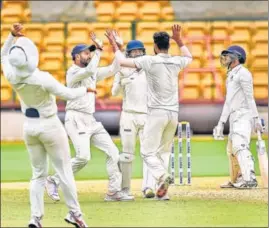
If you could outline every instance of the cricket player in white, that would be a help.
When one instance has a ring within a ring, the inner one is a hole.
[[[226,50],[222,51],[220,59],[221,65],[227,68],[228,72],[227,71],[226,89],[227,89],[225,102],[221,116],[217,126],[213,129],[213,135],[216,140],[223,140],[223,127],[229,117],[230,131],[228,138],[227,152],[229,160],[230,176],[230,181],[227,183],[220,186],[223,188],[233,187],[238,188],[253,188],[257,186],[257,182],[254,170],[254,161],[249,148],[250,139],[251,139],[252,126],[254,126],[254,130],[263,132],[264,128],[259,117],[259,116],[253,94],[253,82],[251,73],[242,65],[246,60],[246,54],[243,48],[239,46],[231,46]]]
[[[133,197],[126,195],[121,189],[122,175],[119,168],[119,153],[118,149],[101,123],[96,121],[93,115],[95,111],[95,94],[91,93],[77,99],[67,102],[66,108],[65,127],[68,134],[73,143],[77,155],[71,160],[73,172],[76,173],[84,167],[86,166],[91,157],[90,150],[90,142],[95,146],[106,153],[107,157],[106,164],[109,178],[108,193],[106,194],[105,201],[120,201],[133,200]],[[90,87],[95,89],[97,82],[111,76],[117,72],[120,68],[119,64],[115,60],[110,66],[104,67],[98,67],[103,46],[102,41],[97,39],[94,33],[91,33],[91,38],[95,45],[89,46],[82,44],[75,46],[72,52],[72,56],[74,63],[68,70],[66,77],[68,87],[75,88],[82,86]],[[59,176],[56,174],[47,178],[47,191],[49,196],[56,201],[60,200],[58,190]]]
[[[146,74],[148,83],[148,113],[142,139],[142,145],[143,149],[141,155],[147,166],[154,177],[158,185],[156,196],[159,198],[165,197],[171,180],[168,170],[168,168],[171,146],[176,130],[178,121],[178,78],[179,72],[189,64],[192,60],[192,56],[187,47],[183,45],[180,34],[181,28],[179,25],[173,25],[172,30],[173,34],[171,38],[167,32],[156,32],[153,37],[154,41],[154,50],[156,54],[155,56],[144,56],[132,59],[127,59],[119,50],[113,34],[110,30],[107,30],[106,35],[113,48],[115,55],[121,66],[140,69],[144,70]],[[183,56],[172,56],[168,54],[170,38],[175,40],[183,54]],[[163,163],[159,156],[163,153],[167,153],[166,161]]]
[[[37,68],[39,60],[38,51],[33,42],[29,39],[23,36],[21,31],[23,28],[21,24],[15,23],[1,51],[1,59],[4,75],[20,97],[21,108],[25,118],[23,134],[25,143],[29,154],[32,166],[32,178],[30,184],[31,219],[29,223],[29,227],[41,227],[41,220],[44,214],[44,191],[46,178],[48,175],[48,164],[47,157],[50,157],[53,166],[59,176],[60,182],[69,212],[65,219],[69,223],[73,224],[77,227],[87,227],[82,218],[81,212],[77,197],[77,192],[74,178],[71,166],[70,150],[68,142],[68,138],[63,126],[57,115],[57,109],[55,95],[62,97],[64,99],[71,100],[81,97],[94,90],[83,87],[72,89],[67,88],[54,79],[52,75],[47,72],[41,71]],[[14,44],[15,37],[19,37],[15,43]]]
[[[130,192],[132,169],[132,163],[135,158],[135,147],[137,134],[141,140],[144,126],[146,121],[147,113],[147,94],[148,88],[146,76],[144,70],[139,70],[131,68],[123,68],[115,76],[111,95],[116,96],[122,93],[123,97],[123,102],[120,123],[120,131],[122,147],[123,152],[120,155],[120,165],[122,173],[122,189],[130,196]],[[155,187],[155,180],[149,171],[145,163],[143,163],[143,176],[142,191],[145,198],[153,198],[155,195],[154,191]],[[129,58],[134,58],[145,55],[145,49],[143,43],[137,40],[133,40],[128,43],[126,49],[126,56]],[[123,45],[123,41],[121,41],[121,45]]]

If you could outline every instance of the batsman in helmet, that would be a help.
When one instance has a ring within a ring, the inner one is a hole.
[[[144,127],[142,141],[143,150],[141,152],[141,156],[155,179],[157,185],[155,194],[156,194],[157,199],[162,199],[167,196],[169,185],[172,181],[172,180],[168,171],[169,159],[168,155],[165,162],[160,156],[161,152],[170,155],[172,142],[176,131],[178,120],[178,112],[179,108],[178,103],[178,78],[179,72],[188,66],[192,61],[192,56],[188,49],[184,44],[181,37],[181,26],[177,25],[173,25],[172,28],[172,37],[166,31],[156,32],[153,35],[154,48],[155,56],[146,55],[133,59],[125,57],[120,51],[113,33],[109,30],[106,31],[106,35],[113,49],[116,58],[122,67],[145,70],[148,84],[148,109],[147,120]],[[183,55],[181,56],[172,56],[169,54],[170,42],[171,39],[175,41],[178,47],[181,51]]]
[[[254,167],[254,160],[249,148],[251,136],[252,128],[253,125],[255,132],[259,131],[264,132],[264,127],[259,116],[253,94],[253,84],[252,75],[249,70],[242,65],[246,62],[246,52],[241,46],[231,46],[226,50],[222,50],[220,58],[220,62],[223,67],[227,68],[226,91],[226,98],[221,116],[217,125],[213,131],[214,140],[223,140],[223,131],[224,125],[229,117],[230,128],[230,132],[228,137],[227,152],[229,160],[230,170],[230,181],[220,186],[223,188],[255,188],[258,184],[255,176]]]
[[[135,152],[136,138],[138,135],[141,141],[148,110],[147,103],[147,92],[148,94],[147,85],[148,87],[145,71],[141,69],[140,70],[126,67],[121,67],[121,69],[115,76],[111,95],[116,96],[122,93],[123,97],[123,102],[120,123],[120,131],[122,147],[122,152],[120,155],[120,165],[122,173],[122,189],[128,194],[130,194],[131,186],[132,163],[135,158]],[[149,171],[145,163],[143,163],[143,174],[142,193],[145,198],[153,198],[155,195],[154,191],[155,189],[155,179]],[[131,40],[127,45],[125,54],[127,58],[136,58],[145,55],[145,51],[144,44],[138,40]],[[115,34],[117,38],[117,42],[122,46],[124,42]]]
[[[95,94],[87,94],[79,99],[70,101],[66,104],[65,127],[68,134],[75,148],[76,156],[71,159],[73,173],[77,173],[87,165],[91,158],[90,145],[94,145],[107,155],[106,163],[106,167],[109,179],[108,187],[108,191],[104,199],[106,201],[126,201],[133,200],[133,197],[124,194],[121,190],[122,175],[119,168],[119,153],[118,149],[112,140],[110,136],[101,123],[96,120],[93,114],[95,113]],[[115,74],[120,68],[120,67],[115,60],[111,65],[104,67],[98,67],[101,56],[103,52],[103,42],[97,38],[95,34],[91,31],[90,36],[94,44],[95,45],[79,44],[74,47],[71,53],[73,64],[67,71],[66,76],[67,86],[74,89],[80,85],[84,85],[96,89],[96,83]],[[59,177],[57,173],[48,177],[46,183],[47,192],[50,198],[55,201],[59,201],[60,197],[58,191],[58,187]]]

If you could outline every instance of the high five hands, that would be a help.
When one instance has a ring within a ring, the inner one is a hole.
[[[120,49],[121,51],[123,44],[123,42],[121,38],[117,32],[115,30],[107,29],[105,35],[108,39],[110,44],[111,44],[112,47],[114,52],[115,52]]]
[[[103,50],[103,44],[102,40],[98,39],[95,34],[94,32],[90,32],[90,37],[93,42],[95,45],[97,49]]]

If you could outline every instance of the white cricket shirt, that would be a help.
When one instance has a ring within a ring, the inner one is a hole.
[[[57,113],[57,108],[55,95],[67,100],[72,99],[83,96],[87,93],[87,89],[83,87],[75,89],[70,89],[64,86],[55,79],[52,75],[47,72],[41,71],[37,68],[34,72],[27,77],[22,78],[15,75],[10,64],[8,60],[8,53],[11,46],[15,38],[10,34],[3,47],[1,53],[1,61],[3,69],[4,75],[10,83],[15,91],[18,93],[20,100],[22,112],[25,114],[26,108],[33,108],[37,109],[39,113],[41,118],[45,118],[53,115]]]
[[[134,60],[135,65],[139,68],[144,70],[146,74],[148,83],[148,107],[168,110],[178,112],[179,108],[178,99],[178,76],[179,72],[187,66],[193,59],[189,57],[176,56],[172,56],[167,54],[160,53],[154,56],[144,56],[136,58]]]
[[[77,88],[83,86],[94,89],[96,88],[96,84],[97,82],[113,75],[118,72],[120,68],[119,64],[115,61],[110,65],[106,67],[98,67],[100,59],[101,51],[96,50],[94,55],[87,67],[82,68],[74,64],[68,69],[66,76],[67,86],[71,88]],[[95,93],[89,93],[81,97],[67,102],[66,110],[73,110],[85,113],[92,114],[95,112]]]
[[[123,96],[123,99],[122,110],[127,112],[146,113],[148,112],[147,103],[148,88],[147,79],[145,73],[145,71],[141,69],[140,70],[132,68],[121,68],[120,72],[118,72],[115,76],[113,85],[112,90],[112,95],[115,96],[122,92]]]
[[[227,76],[226,83],[226,98],[222,113],[220,120],[220,121],[225,123],[231,113],[242,108],[247,109],[251,112],[253,118],[254,117],[258,117],[258,113],[253,93],[253,84],[252,75],[244,66],[240,64],[229,71]]]

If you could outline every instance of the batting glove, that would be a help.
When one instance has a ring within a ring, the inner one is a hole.
[[[264,119],[260,119],[259,117],[255,117],[254,120],[254,130],[257,134],[257,131],[260,131],[262,134],[265,130],[265,123]]]
[[[219,122],[217,126],[215,126],[215,128],[213,130],[213,136],[215,140],[224,140],[223,129],[224,131],[224,124],[223,122]]]

